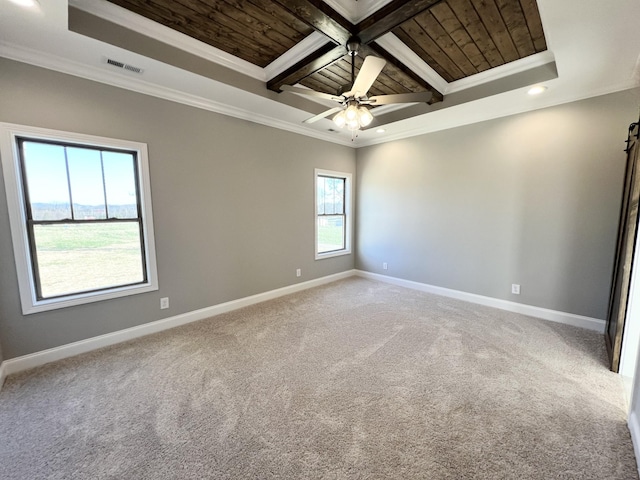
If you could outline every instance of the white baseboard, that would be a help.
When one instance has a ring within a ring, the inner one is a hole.
[[[356,270],[356,275],[361,277],[380,281],[404,287],[474,303],[535,317],[542,319],[584,328],[604,333],[606,324],[604,320],[574,314],[552,310],[484,296],[397,278],[379,274]]]
[[[300,283],[220,304],[193,311],[111,333],[98,336],[4,361],[2,367],[0,378],[48,363],[91,351],[176,327],[255,304],[350,277],[356,275],[354,270],[347,271]]]
[[[5,364],[5,362],[0,362],[0,390],[1,390],[7,375],[8,375],[6,371]]]
[[[640,425],[638,417],[635,411],[631,411],[628,420],[628,425],[631,436],[633,446],[636,459],[640,460]],[[640,475],[640,465],[638,469]]]
[[[4,361],[0,366],[0,388],[6,376],[59,360],[176,327],[272,299],[329,283],[356,275],[362,277],[413,289],[514,312],[552,321],[604,332],[605,324],[603,320],[521,304],[402,279],[358,270],[350,270],[340,273],[258,294],[152,322],[111,333],[98,336]]]

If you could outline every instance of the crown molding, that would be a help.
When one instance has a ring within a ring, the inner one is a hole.
[[[635,79],[630,79],[604,88],[595,89],[576,95],[571,94],[560,97],[555,97],[545,101],[544,98],[536,98],[536,103],[521,104],[515,108],[510,105],[506,108],[480,111],[476,116],[461,114],[456,117],[460,120],[444,122],[440,120],[436,121],[425,121],[420,127],[369,139],[362,139],[356,147],[365,147],[380,144],[449,129],[533,111],[552,107],[627,90],[637,89],[639,85]],[[437,116],[439,111],[424,114],[428,119],[430,115]],[[527,88],[520,89],[521,95],[526,95]],[[466,105],[463,104],[449,108],[455,109]]]
[[[7,43],[0,42],[0,56],[6,58],[74,76],[160,98],[279,129],[353,148],[364,147],[398,140],[484,121],[536,110],[639,87],[639,82],[634,78],[600,89],[595,89],[576,95],[566,95],[561,98],[555,97],[545,101],[544,98],[538,98],[535,103],[524,104],[514,109],[510,106],[505,109],[497,109],[490,111],[483,111],[480,118],[468,115],[459,115],[457,121],[441,122],[422,122],[420,127],[369,139],[358,138],[355,143],[349,139],[335,134],[308,129],[300,125],[224,104],[205,98],[149,83],[126,72],[112,71],[106,66],[100,67],[73,61],[46,53]],[[438,116],[438,111],[426,115]]]
[[[528,56],[482,72],[448,83],[443,93],[446,95],[454,93],[502,78],[529,70],[555,61],[555,56],[549,49],[542,52]]]
[[[265,70],[255,65],[165,26],[104,0],[69,0],[69,5],[78,9],[167,44],[259,80],[267,82]]]
[[[329,133],[306,128],[301,124],[293,123],[218,102],[195,95],[188,94],[174,89],[153,84],[125,72],[111,71],[106,65],[102,68],[77,62],[61,57],[15,45],[0,42],[0,56],[10,59],[70,75],[160,98],[182,104],[279,129],[354,148],[357,146],[349,139]]]

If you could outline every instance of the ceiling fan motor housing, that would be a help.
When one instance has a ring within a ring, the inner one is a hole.
[[[347,51],[350,56],[356,56],[361,45],[361,42],[359,38],[355,36],[352,36],[347,42],[346,47]]]

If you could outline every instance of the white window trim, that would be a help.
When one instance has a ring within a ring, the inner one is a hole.
[[[353,217],[352,213],[353,209],[353,199],[352,174],[350,173],[319,169],[316,168],[314,172],[314,249],[316,260],[346,255],[351,254],[352,248]],[[317,198],[317,180],[318,176],[330,176],[338,178],[345,178],[345,184],[345,249],[324,253],[318,253],[318,231]]]
[[[142,143],[13,124],[0,123],[0,155],[2,163],[13,246],[22,310],[25,315],[120,297],[158,290],[158,283],[148,161],[147,145]],[[107,146],[137,152],[140,198],[144,236],[143,240],[146,256],[147,282],[130,286],[116,287],[95,292],[79,293],[58,298],[37,300],[36,296],[35,283],[31,266],[31,259],[25,214],[24,194],[20,171],[17,137],[26,137],[34,139],[62,141],[82,145]]]

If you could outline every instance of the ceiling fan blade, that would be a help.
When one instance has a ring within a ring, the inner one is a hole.
[[[373,106],[404,103],[425,103],[432,99],[432,92],[414,92],[416,93],[394,94],[375,96],[369,98],[368,101]]]
[[[331,100],[341,102],[343,101],[343,98],[341,97],[312,90],[293,86],[283,85],[279,88],[284,91],[322,98],[327,100]]]
[[[354,82],[354,84],[350,92],[344,93],[344,96],[352,96],[361,97],[365,96],[372,85],[384,67],[386,63],[385,59],[373,56],[367,56],[364,61]]]
[[[310,124],[327,117],[344,109],[341,105],[340,107],[336,107],[319,114],[303,121],[305,122],[302,123],[306,123]]]

